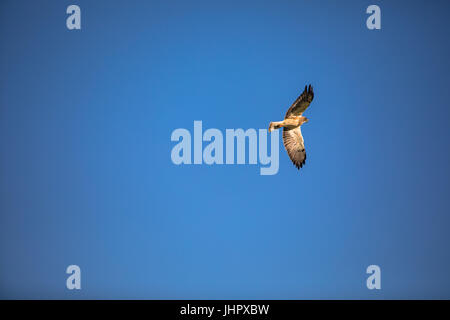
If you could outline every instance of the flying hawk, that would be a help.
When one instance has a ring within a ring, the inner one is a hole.
[[[308,108],[314,97],[313,87],[310,85],[305,87],[304,91],[302,93],[291,106],[288,110],[283,121],[277,122],[270,122],[269,127],[269,132],[283,127],[283,142],[286,150],[293,164],[299,169],[305,164],[306,156],[303,137],[300,128],[302,124],[308,122],[308,118],[302,116],[303,112]]]

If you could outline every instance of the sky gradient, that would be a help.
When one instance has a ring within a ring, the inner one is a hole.
[[[85,299],[367,299],[450,298],[449,169],[450,68],[449,1],[105,1],[17,1],[0,2],[0,298]],[[296,171],[280,143],[280,167],[277,175],[260,176],[259,165],[173,165],[171,133],[179,127],[193,131],[194,120],[202,120],[204,129],[267,128],[270,121],[281,121],[288,107],[308,83],[314,84],[315,99],[305,114],[310,120],[303,128],[308,159],[302,171]],[[81,266],[82,290],[66,290],[66,267],[72,264]],[[382,290],[366,289],[366,268],[373,263],[381,267]],[[66,8],[73,3],[81,6],[81,30],[66,29]],[[366,8],[373,3],[381,7],[381,30],[366,29]]]

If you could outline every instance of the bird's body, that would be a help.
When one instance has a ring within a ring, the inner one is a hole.
[[[304,140],[300,128],[302,124],[308,122],[308,118],[302,116],[303,112],[308,108],[314,97],[313,89],[310,84],[309,87],[305,86],[305,89],[288,110],[283,121],[275,122],[271,122],[269,126],[269,132],[282,127],[283,129],[283,142],[286,150],[293,164],[299,169],[305,164],[306,157],[306,153],[304,145]]]

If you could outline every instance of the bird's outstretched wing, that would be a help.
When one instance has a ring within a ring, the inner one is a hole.
[[[291,106],[288,110],[285,116],[285,119],[291,116],[299,116],[308,108],[314,97],[314,93],[313,88],[310,84],[309,87],[305,85],[305,89],[302,93]]]
[[[283,129],[283,142],[286,150],[291,160],[295,166],[299,169],[305,164],[306,154],[304,145],[304,141],[302,135],[300,127],[290,130],[286,128]]]

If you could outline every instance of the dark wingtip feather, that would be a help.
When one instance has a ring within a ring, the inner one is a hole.
[[[293,165],[299,170],[304,166],[306,161],[305,162],[306,156],[305,158],[302,162],[298,163],[294,163],[293,161]]]

